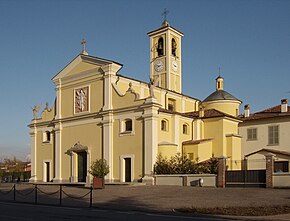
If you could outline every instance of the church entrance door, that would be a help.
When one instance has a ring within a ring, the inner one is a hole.
[[[84,152],[78,152],[78,182],[86,182],[87,170],[87,152],[83,151]]]
[[[125,182],[131,182],[131,158],[124,158],[125,162]]]

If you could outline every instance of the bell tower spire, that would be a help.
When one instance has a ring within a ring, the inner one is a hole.
[[[154,82],[158,82],[158,86],[163,88],[181,93],[182,91],[182,86],[181,84],[182,80],[181,67],[182,63],[181,54],[181,45],[182,41],[183,33],[172,27],[170,25],[167,20],[168,10],[164,9],[162,16],[164,16],[164,20],[160,28],[157,29],[148,33],[150,40],[150,78],[154,79]]]

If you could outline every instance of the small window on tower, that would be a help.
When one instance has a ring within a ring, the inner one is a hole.
[[[166,120],[162,120],[161,123],[161,130],[163,131],[167,131],[167,121]]]
[[[183,134],[188,134],[188,125],[187,124],[183,124]]]
[[[161,36],[158,40],[157,50],[158,56],[163,56],[164,54],[164,42],[162,37]]]
[[[176,56],[177,43],[176,42],[174,38],[172,38],[172,43],[171,41],[172,47],[172,55],[175,56]]]
[[[175,100],[174,99],[170,99],[169,97],[168,102],[168,110],[173,111],[175,111]]]

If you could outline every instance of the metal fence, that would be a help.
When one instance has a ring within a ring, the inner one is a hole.
[[[0,199],[4,200],[2,199],[18,202],[24,202],[38,204],[51,204],[55,205],[64,206],[64,200],[71,199],[68,201],[78,200],[90,207],[92,207],[93,201],[93,188],[86,189],[82,188],[81,195],[78,190],[78,194],[74,190],[69,191],[69,188],[64,185],[54,185],[49,188],[54,190],[47,191],[43,189],[46,185],[36,184],[23,186],[25,185],[15,184],[10,189],[6,190],[0,189]],[[65,204],[68,205],[69,203]]]

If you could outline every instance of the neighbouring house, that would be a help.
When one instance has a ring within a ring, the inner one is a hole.
[[[34,119],[30,122],[31,152],[31,182],[82,183],[90,183],[92,178],[87,171],[94,159],[105,158],[109,165],[111,171],[106,177],[106,182],[131,182],[139,180],[148,183],[153,183],[153,167],[159,154],[170,157],[178,153],[188,156],[192,160],[205,161],[213,156],[227,156],[231,162],[231,169],[240,169],[238,162],[241,160],[241,138],[238,134],[238,125],[241,121],[238,117],[238,112],[241,101],[224,90],[224,80],[220,75],[216,80],[216,90],[203,101],[182,93],[182,33],[164,21],[159,28],[148,33],[150,40],[150,82],[146,83],[120,74],[121,64],[117,62],[89,55],[85,49],[85,41],[82,41],[83,49],[73,60],[52,79],[55,85],[56,97],[55,102],[51,108],[48,103],[39,116],[40,106],[33,107]]]
[[[242,156],[248,161],[247,166],[250,169],[261,169],[265,168],[265,163],[264,159],[266,154],[271,154],[275,155],[274,172],[289,172],[290,146],[290,138],[289,134],[290,130],[290,110],[287,99],[282,99],[281,104],[256,113],[250,113],[250,106],[245,104],[244,114],[239,117],[243,121],[239,125],[239,132],[242,136]]]

